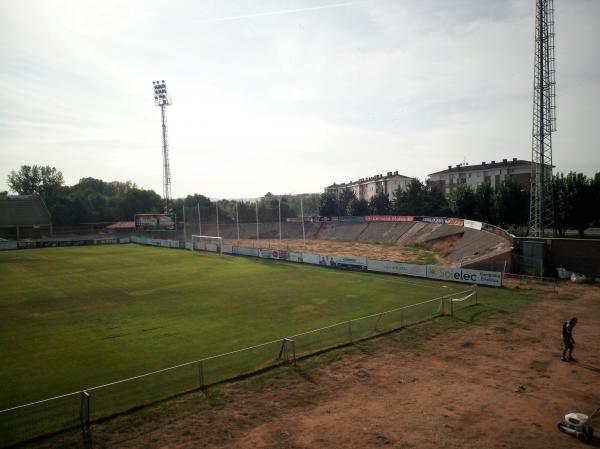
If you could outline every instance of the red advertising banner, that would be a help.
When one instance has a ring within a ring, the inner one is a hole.
[[[458,226],[462,226],[464,225],[464,221],[463,219],[455,218],[446,218],[445,220],[445,224]]]
[[[414,221],[414,216],[401,216],[379,215],[372,215],[370,216],[365,216],[364,219],[367,222],[410,222]]]

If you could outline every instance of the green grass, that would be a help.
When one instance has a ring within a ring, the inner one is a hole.
[[[0,253],[0,317],[0,352],[4,358],[0,373],[0,409],[87,388],[174,365],[250,346],[339,322],[418,302],[465,289],[465,285],[348,271],[243,257],[221,257],[207,253],[193,255],[187,251],[126,245],[95,247],[53,248]],[[196,387],[199,383],[198,366],[193,365],[140,380],[91,392],[92,418],[98,418]],[[22,438],[22,428],[26,428],[27,436],[77,423],[80,399],[76,397],[0,417],[0,435],[10,428],[13,440]],[[205,382],[217,381],[273,363],[279,351],[279,343],[215,360],[203,365]],[[297,350],[313,350],[345,339],[348,331],[345,327],[298,339]],[[481,296],[502,297],[503,289],[483,289]],[[365,322],[363,330],[358,322],[354,330],[356,336],[372,330],[373,323]],[[377,327],[393,326],[384,320]]]

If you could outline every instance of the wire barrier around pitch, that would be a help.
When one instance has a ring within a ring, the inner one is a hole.
[[[419,303],[361,317],[245,348],[196,360],[59,396],[0,410],[0,447],[5,447],[40,436],[53,434],[68,429],[81,428],[84,442],[90,438],[90,423],[161,401],[184,393],[203,389],[216,384],[289,363],[295,363],[298,358],[305,357],[333,348],[345,345],[444,315],[453,315],[456,311],[477,303],[477,291],[471,289],[435,298]]]

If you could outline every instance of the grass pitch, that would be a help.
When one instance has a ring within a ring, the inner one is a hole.
[[[343,271],[315,266],[267,260],[140,246],[131,244],[66,248],[35,249],[0,253],[0,350],[3,360],[0,372],[0,409],[88,388],[209,356],[247,347],[313,329],[441,296],[468,286],[362,272]],[[197,366],[154,377],[149,382],[131,383],[92,392],[92,418],[127,409],[162,396],[164,384],[179,392],[182,385],[192,388],[198,385]],[[32,435],[44,430],[58,429],[67,424],[76,424],[79,416],[79,400],[76,396],[57,411],[53,403],[38,415],[27,413],[5,420],[12,429],[35,421],[49,424],[32,428]],[[248,353],[245,360],[238,357],[219,361],[234,375],[251,365],[240,367],[236,363],[251,363],[256,354]],[[484,289],[484,296],[507,297],[501,289]],[[56,415],[68,416],[56,423]],[[276,355],[277,345],[267,350]]]
[[[346,320],[443,295],[462,286],[417,280],[367,273],[351,272],[246,257],[221,257],[212,254],[130,245],[58,248],[5,252],[0,254],[0,312],[3,324],[0,328],[0,351],[3,355],[3,368],[0,372],[0,409],[93,386],[196,359],[245,347]]]

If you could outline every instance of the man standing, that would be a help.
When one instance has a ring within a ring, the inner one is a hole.
[[[573,338],[573,329],[577,323],[577,319],[578,318],[574,317],[569,320],[564,322],[562,329],[563,349],[562,356],[561,360],[567,362],[571,361],[575,362],[577,360],[572,357],[572,353],[574,346],[575,342]],[[568,350],[568,358],[566,356]]]

